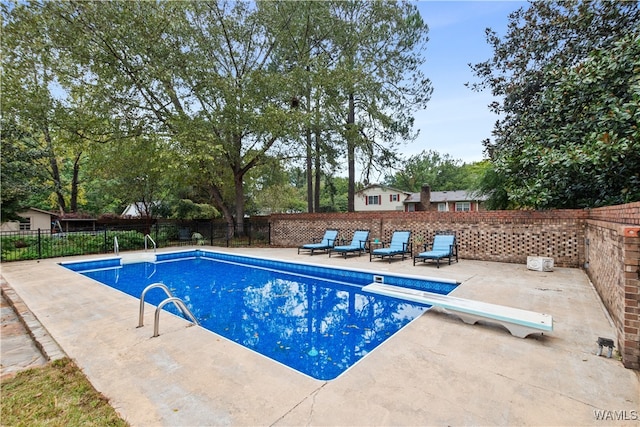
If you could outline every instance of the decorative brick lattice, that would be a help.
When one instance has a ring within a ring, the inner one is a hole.
[[[371,240],[389,241],[395,230],[410,230],[414,253],[422,251],[425,244],[430,247],[436,232],[448,230],[456,234],[459,247],[459,256],[466,259],[518,263],[526,263],[527,256],[553,257],[558,267],[579,267],[584,261],[584,227],[585,211],[555,211],[545,212],[511,211],[486,211],[482,212],[383,212],[374,212],[338,214],[271,215],[272,244],[279,246],[297,246],[321,237],[326,229],[333,228],[339,230],[339,239],[349,240],[357,229],[369,229]]]

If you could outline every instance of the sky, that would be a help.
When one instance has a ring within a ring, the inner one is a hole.
[[[528,3],[520,1],[434,1],[423,0],[416,3],[423,19],[429,25],[429,39],[425,51],[426,62],[423,67],[426,75],[432,82],[433,93],[426,109],[415,113],[415,128],[420,130],[418,138],[401,149],[405,157],[418,154],[425,150],[433,150],[443,154],[448,154],[454,159],[469,163],[484,159],[482,141],[492,137],[491,132],[498,116],[488,110],[488,104],[494,100],[488,90],[478,93],[466,87],[465,83],[478,81],[468,64],[473,64],[487,60],[492,56],[492,51],[485,38],[485,28],[490,27],[502,37],[506,34],[508,15],[520,7],[526,7]]]

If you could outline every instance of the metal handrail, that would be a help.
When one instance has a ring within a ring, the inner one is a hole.
[[[115,255],[119,255],[119,246],[117,236],[114,236],[114,251]]]
[[[174,296],[166,285],[159,283],[154,283],[147,286],[142,292],[140,297],[139,316],[139,321],[138,328],[143,327],[144,311],[144,307],[145,297],[148,291],[155,288],[160,288],[164,290],[166,294],[169,298],[173,298]],[[187,316],[191,314],[187,309],[186,313],[176,302],[176,307],[183,312],[184,315]]]
[[[147,239],[151,241],[153,244],[154,252],[156,252],[156,244],[152,237],[148,234],[146,234],[144,239],[145,251],[146,253],[147,249]]]
[[[187,314],[195,325],[199,325],[199,323],[195,317],[192,313],[180,298],[174,297],[170,297],[161,302],[156,309],[155,313],[154,328],[154,332],[153,337],[159,336],[159,319],[160,313],[164,305],[170,302],[172,302],[177,305],[180,306],[182,311],[187,313]]]

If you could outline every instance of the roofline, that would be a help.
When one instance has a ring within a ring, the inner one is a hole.
[[[413,194],[410,192],[385,185],[381,184],[371,184],[367,186],[356,192],[357,193],[359,193],[371,188],[378,187],[385,189],[390,189],[388,190],[396,191],[403,194],[409,195]]]

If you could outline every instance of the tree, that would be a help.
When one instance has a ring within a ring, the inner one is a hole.
[[[41,144],[41,150],[46,153],[48,161],[47,168],[59,210],[64,212],[67,204],[65,198],[56,147],[59,127],[56,119],[62,115],[60,103],[55,99],[50,90],[57,82],[55,68],[57,62],[56,51],[49,48],[49,41],[38,15],[25,8],[2,3],[3,26],[2,49],[1,53],[3,73],[3,117],[15,122]]]
[[[419,66],[424,62],[423,51],[427,41],[428,27],[423,21],[415,5],[405,2],[375,1],[371,2],[349,1],[339,1],[332,4],[336,30],[332,37],[332,45],[337,59],[338,95],[342,108],[337,110],[344,120],[343,136],[345,141],[349,183],[348,202],[348,211],[354,211],[356,151],[363,153],[361,160],[365,167],[365,183],[369,180],[371,170],[377,165],[388,166],[396,157],[394,148],[400,140],[410,140],[417,136],[413,131],[413,110],[426,107],[432,91],[430,81],[423,76]]]
[[[510,16],[509,29],[503,40],[488,29],[487,38],[495,51],[491,59],[472,67],[481,81],[474,89],[491,88],[494,95],[503,99],[491,105],[493,110],[503,115],[494,128],[495,143],[484,142],[496,175],[494,182],[504,185],[498,192],[507,196],[511,207],[544,208],[580,208],[622,203],[640,200],[640,140],[638,131],[640,90],[638,79],[640,51],[640,10],[637,2],[532,2],[527,9],[520,9]]]
[[[268,66],[276,39],[261,20],[260,10],[245,2],[81,2],[45,3],[43,13],[55,20],[55,44],[66,48],[71,56],[94,77],[93,83],[112,112],[125,125],[167,135],[179,148],[184,161],[193,167],[206,167],[201,177],[205,177],[215,205],[220,209],[229,223],[237,223],[238,233],[243,232],[245,198],[243,184],[244,175],[261,162],[267,151],[277,155],[288,131],[297,120],[287,97],[288,75],[271,71]],[[233,198],[227,198],[224,186],[232,182]]]
[[[77,213],[83,192],[81,186],[81,171],[90,143],[120,138],[111,116],[104,114],[102,98],[96,93],[86,69],[71,60],[64,48],[54,43],[51,35],[56,33],[55,25],[37,4],[14,4],[2,3],[3,28],[2,49],[3,85],[3,116],[16,122],[38,142],[48,161],[38,163],[48,173],[48,177],[43,179],[49,186],[54,198],[49,207]],[[38,198],[32,194],[32,199]]]
[[[138,138],[112,142],[95,147],[92,152],[90,170],[96,176],[101,178],[106,184],[102,186],[101,191],[109,195],[111,199],[119,200],[119,206],[135,204],[138,214],[149,221],[156,216],[156,208],[168,198],[175,190],[177,183],[172,177],[171,171],[175,168],[175,159],[169,146],[169,142],[160,138],[138,137]]]
[[[335,128],[335,124],[330,123],[331,115],[325,114],[326,104],[332,100],[327,94],[335,80],[329,43],[333,29],[330,11],[330,2],[320,2],[308,1],[300,2],[280,1],[258,2],[263,10],[272,28],[282,28],[279,32],[279,43],[275,46],[274,59],[271,65],[280,71],[291,75],[292,106],[301,112],[304,118],[299,129],[299,134],[294,137],[305,150],[301,156],[305,160],[307,195],[307,211],[312,212],[319,209],[320,176],[324,166],[331,166],[336,164],[334,152],[331,147],[333,142],[330,133]]]
[[[435,151],[429,150],[409,158],[403,165],[402,169],[394,174],[385,178],[385,184],[392,187],[402,189],[406,191],[416,192],[420,191],[422,185],[427,184],[435,191],[448,191],[469,188],[469,183],[465,181],[465,177],[461,160],[454,159],[448,154],[441,154]]]
[[[46,178],[40,166],[46,157],[37,140],[30,134],[19,127],[16,123],[3,117],[1,122],[0,147],[2,155],[0,159],[1,164],[0,169],[0,198],[1,216],[3,221],[19,219],[18,214],[29,206],[25,204],[31,195],[42,191],[42,184]]]

